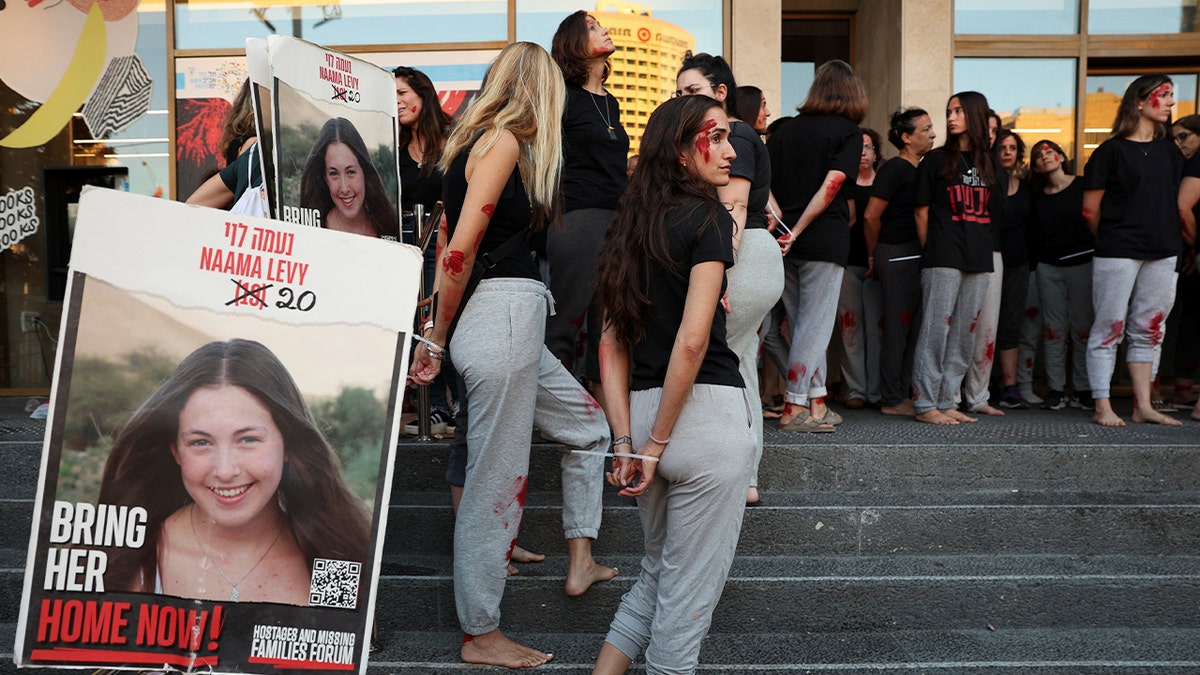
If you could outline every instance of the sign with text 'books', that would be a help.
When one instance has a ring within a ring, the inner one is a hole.
[[[422,257],[417,249],[403,244],[196,207],[108,190],[88,189],[81,198],[14,654],[18,665],[237,673],[365,672],[411,329]]]

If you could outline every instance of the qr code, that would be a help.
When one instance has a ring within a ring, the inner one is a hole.
[[[310,606],[320,606],[344,609],[355,609],[357,603],[361,571],[361,564],[357,562],[315,558],[313,566],[309,602]]]

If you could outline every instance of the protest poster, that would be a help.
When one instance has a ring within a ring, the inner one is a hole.
[[[255,155],[259,158],[261,173],[267,194],[267,205],[271,217],[278,218],[277,176],[274,153],[274,130],[270,63],[267,40],[258,38],[245,38],[247,68],[255,114],[255,121],[260,151]]]
[[[392,240],[400,237],[400,198],[395,86],[393,74],[366,61],[295,38],[274,35],[267,38],[272,81],[273,141],[278,207],[276,217],[289,223],[351,231]]]
[[[74,246],[14,653],[18,665],[239,673],[365,672],[409,346],[422,258],[412,246],[88,187],[80,199]]]

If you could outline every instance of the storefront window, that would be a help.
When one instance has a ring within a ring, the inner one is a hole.
[[[956,0],[954,18],[955,32],[959,34],[1072,34],[1078,32],[1079,0],[1009,0],[1001,3],[994,0]],[[1096,5],[1096,0],[1092,0],[1092,7]]]
[[[781,59],[782,109],[778,116],[794,115],[798,106],[804,102],[814,77],[816,67],[829,60],[838,59],[851,62],[851,18],[814,19],[810,18],[790,18],[785,16],[782,28]]]
[[[1200,14],[1195,0],[1140,0],[1136,3],[1125,0],[1090,0],[1088,16],[1089,33],[1096,34],[1194,33],[1200,30]]]
[[[1098,145],[1108,138],[1120,103],[1126,89],[1141,73],[1115,75],[1089,75],[1086,82],[1087,106],[1085,111],[1084,152],[1085,160]],[[1195,73],[1169,74],[1173,82],[1176,104],[1172,112],[1173,119],[1197,113],[1197,90],[1198,78]]]
[[[502,42],[507,40],[508,3],[504,0],[397,0],[385,3],[363,0],[297,0],[284,4],[214,0],[193,0],[175,4],[176,49],[241,49],[247,37],[264,38],[272,34],[289,35],[324,45],[421,44],[445,43]]]
[[[984,94],[992,107],[1000,116],[1005,127],[1015,130],[1029,146],[1041,139],[1049,139],[1059,144],[1072,158],[1076,154],[1074,149],[1076,108],[1075,103],[1076,59],[984,58],[957,58],[954,64],[954,91],[974,90]]]

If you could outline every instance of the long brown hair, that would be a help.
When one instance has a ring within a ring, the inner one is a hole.
[[[315,557],[368,563],[370,517],[361,501],[356,498],[342,480],[339,460],[319,429],[294,380],[276,356],[264,344],[238,338],[227,342],[212,342],[191,353],[135,413],[117,437],[104,467],[98,503],[141,507],[147,509],[146,540],[141,548],[117,548],[110,551],[105,585],[113,590],[152,591],[160,556],[158,548],[163,522],[172,514],[192,502],[171,451],[178,432],[180,414],[193,393],[200,388],[228,385],[243,388],[267,408],[283,437],[287,461],[279,487],[280,502],[285,507],[284,518],[311,570]]]
[[[432,175],[446,140],[447,133],[451,123],[451,118],[442,108],[435,88],[429,77],[421,71],[407,66],[398,66],[393,71],[395,78],[401,79],[421,98],[422,106],[417,118],[416,131],[425,144],[421,161],[420,176],[424,177]],[[414,130],[401,124],[399,130],[399,148],[405,149],[413,138]]]
[[[1171,78],[1164,74],[1141,75],[1131,83],[1126,90],[1117,111],[1109,138],[1124,138],[1130,136],[1136,131],[1141,115],[1138,103],[1145,100],[1164,84],[1173,84]],[[1167,125],[1155,122],[1154,139],[1163,138],[1167,133]]]
[[[967,125],[965,134],[952,134],[948,132],[946,140],[941,148],[946,154],[946,162],[942,170],[943,177],[952,180],[962,172],[964,152],[959,148],[959,138],[965,135],[968,140],[969,149],[965,153],[985,185],[993,188],[996,184],[996,161],[991,151],[988,135],[988,120],[990,109],[986,98],[983,94],[973,91],[964,91],[952,95],[948,101],[957,98],[963,110]]]
[[[591,16],[586,10],[579,10],[565,17],[558,27],[552,39],[551,56],[562,71],[564,80],[569,83],[581,86],[586,83],[589,74],[588,61],[595,57],[588,51],[589,31],[586,20]],[[610,64],[606,59],[600,81],[605,82],[610,72]]]
[[[618,206],[599,257],[596,280],[597,297],[605,310],[605,323],[624,344],[636,344],[645,337],[644,318],[650,305],[647,285],[650,266],[658,265],[683,278],[687,272],[669,256],[665,220],[669,211],[679,208],[705,212],[705,228],[715,226],[720,206],[714,186],[701,178],[694,168],[682,166],[679,158],[702,128],[709,109],[721,109],[721,103],[708,96],[684,96],[666,101],[651,114],[641,141],[638,165]]]
[[[834,59],[826,62],[817,68],[807,96],[802,105],[797,108],[799,114],[820,114],[841,116],[856,124],[860,124],[867,115],[869,101],[865,86],[846,62]]]
[[[327,149],[330,144],[337,142],[343,143],[352,151],[359,163],[364,177],[364,208],[379,236],[399,237],[399,224],[397,208],[388,198],[386,188],[361,135],[350,120],[338,117],[327,120],[320,131],[318,138],[306,160],[301,177],[300,207],[318,209],[322,218],[322,227],[326,226],[325,220],[335,205],[325,178]]]

